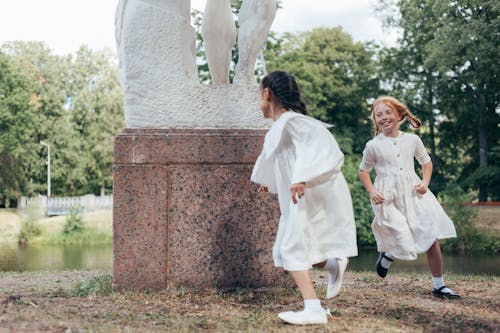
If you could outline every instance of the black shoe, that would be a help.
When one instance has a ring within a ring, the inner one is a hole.
[[[376,265],[376,270],[379,276],[383,278],[387,275],[388,269],[384,268],[381,263],[382,259],[384,258],[392,262],[394,260],[386,256],[386,252],[381,252],[378,258]]]
[[[437,297],[441,298],[454,299],[460,298],[461,296],[455,293],[448,288],[448,291],[444,292],[443,293],[443,289],[447,288],[447,286],[443,286],[437,289],[433,288],[432,294]]]

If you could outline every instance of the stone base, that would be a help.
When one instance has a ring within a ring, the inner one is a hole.
[[[262,147],[265,132],[261,130],[192,129],[188,130],[168,129],[127,129],[115,139],[113,230],[113,282],[117,289],[144,289],[161,290],[167,286],[203,288],[216,287],[256,287],[280,285],[287,281],[284,271],[273,267],[272,249],[279,219],[278,199],[273,195],[257,192],[257,186],[249,181],[253,165]]]

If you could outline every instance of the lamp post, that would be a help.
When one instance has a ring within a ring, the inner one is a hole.
[[[44,141],[40,141],[40,144],[47,147],[48,148],[47,167],[47,195],[50,199],[51,195],[51,183],[50,166],[51,162],[50,155],[50,144],[45,143]]]

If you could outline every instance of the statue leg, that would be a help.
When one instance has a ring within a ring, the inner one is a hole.
[[[231,51],[236,39],[236,30],[232,13],[230,0],[208,0],[204,11],[202,27],[202,32],[207,60],[213,84],[229,84],[229,73],[232,56]]]
[[[276,9],[277,5],[275,0],[245,0],[242,5],[239,15],[238,20],[240,26],[238,34],[238,50],[239,58],[235,70],[234,84],[244,84],[253,85],[256,83],[255,78],[255,64],[259,53],[266,40],[276,13]]]

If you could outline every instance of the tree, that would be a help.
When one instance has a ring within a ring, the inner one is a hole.
[[[46,45],[40,42],[27,42],[17,41],[3,44],[2,48],[11,56],[13,60],[33,82],[33,97],[36,101],[37,113],[40,118],[39,126],[35,126],[30,148],[38,154],[30,163],[29,167],[25,172],[30,176],[30,189],[21,194],[31,196],[37,193],[44,193],[46,188],[46,168],[47,152],[44,147],[40,145],[40,141],[45,141],[51,145],[51,170],[52,194],[57,195],[68,195],[74,187],[65,184],[85,184],[85,173],[80,148],[80,137],[76,132],[68,111],[68,98],[71,85],[68,75],[71,70],[71,57],[55,56]]]
[[[434,2],[433,9],[438,15],[438,25],[434,39],[428,44],[429,56],[427,63],[438,68],[441,73],[454,85],[458,86],[462,93],[469,96],[470,108],[475,111],[475,116],[470,118],[477,125],[478,162],[471,176],[479,190],[479,201],[486,201],[488,197],[489,187],[492,182],[499,183],[499,176],[492,172],[497,169],[499,165],[490,165],[488,156],[490,152],[490,147],[497,145],[500,138],[498,128],[500,124],[499,107],[500,65],[498,58],[500,51],[500,20],[499,16],[500,8],[500,3],[496,1],[461,0],[451,1],[438,0]]]
[[[3,44],[1,48],[21,74],[25,76],[31,84],[27,86],[19,84],[18,89],[29,95],[35,114],[26,114],[26,119],[9,127],[10,132],[24,130],[24,123],[31,129],[29,140],[18,140],[21,147],[25,147],[27,154],[22,155],[25,160],[22,171],[18,166],[13,172],[20,178],[27,177],[26,185],[15,183],[15,196],[24,195],[32,196],[37,193],[44,193],[46,186],[46,169],[47,151],[39,142],[43,140],[51,145],[51,182],[54,195],[77,195],[89,193],[100,194],[112,191],[113,137],[124,127],[123,106],[123,93],[118,78],[117,60],[107,52],[94,52],[87,47],[81,47],[76,56],[55,56],[44,44],[36,42],[14,42]]]
[[[371,136],[371,122],[369,118],[368,100],[377,96],[379,91],[379,82],[374,57],[375,50],[373,45],[369,44],[355,43],[350,36],[337,27],[332,29],[320,28],[296,35],[290,34],[284,34],[281,50],[277,50],[273,53],[269,53],[267,65],[270,70],[282,69],[290,72],[297,77],[306,103],[312,116],[335,125],[333,130],[344,152],[349,153],[361,153],[366,142]]]
[[[83,161],[86,180],[83,186],[79,186],[77,192],[82,193],[92,193],[104,195],[107,189],[112,190],[112,173],[114,138],[125,126],[123,114],[123,91],[120,85],[116,60],[107,51],[95,52],[83,45],[78,51],[72,65],[71,78],[70,101],[68,108],[76,130],[82,138],[80,142],[80,151],[84,153]]]
[[[37,98],[33,93],[34,89],[32,81],[12,60],[8,55],[0,50],[0,207],[8,207],[15,203],[19,194],[29,191],[29,179],[27,171],[37,158],[34,140],[36,129],[40,123],[40,119],[37,107]]]

